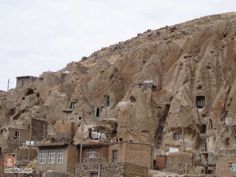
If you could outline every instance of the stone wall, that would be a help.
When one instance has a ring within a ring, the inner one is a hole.
[[[193,157],[191,153],[187,153],[179,152],[177,153],[172,153],[167,156],[167,159],[166,170],[172,172],[180,174],[189,173],[191,173],[193,169]]]
[[[30,160],[32,160],[36,158],[38,154],[37,149],[31,147],[30,149],[30,153],[29,150],[29,148],[28,147],[26,148],[18,148],[15,150],[16,156],[17,161],[22,161],[29,160],[29,153],[30,155]]]
[[[102,177],[148,177],[148,168],[139,166],[133,164],[125,163],[108,163],[96,164],[89,163],[85,164],[79,164],[76,166],[75,173],[75,177],[91,177],[91,173],[97,172]]]

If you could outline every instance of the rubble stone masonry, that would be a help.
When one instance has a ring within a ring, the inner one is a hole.
[[[100,177],[148,177],[148,168],[132,164],[126,163],[104,163],[98,164],[87,163],[83,164],[79,164],[76,166],[75,173],[75,177],[91,177],[91,174],[94,173],[100,174]]]

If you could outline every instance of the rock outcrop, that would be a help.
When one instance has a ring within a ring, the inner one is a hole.
[[[189,150],[194,152],[203,150],[208,151],[216,155],[220,149],[234,147],[236,143],[236,76],[236,13],[223,14],[205,17],[184,23],[166,27],[156,30],[149,30],[129,40],[104,48],[77,62],[70,63],[63,69],[57,72],[45,72],[41,76],[14,89],[7,92],[0,92],[0,117],[1,135],[8,134],[7,129],[17,121],[21,121],[25,125],[29,125],[29,117],[44,119],[48,122],[49,136],[55,134],[54,130],[57,121],[65,121],[72,118],[85,121],[85,132],[90,128],[102,127],[102,131],[115,132],[110,138],[114,141],[126,141],[150,144],[161,151],[167,152],[172,147]],[[81,129],[80,125],[76,136],[80,137]],[[85,139],[88,134],[84,133]]]

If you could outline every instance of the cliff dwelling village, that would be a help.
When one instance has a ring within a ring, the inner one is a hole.
[[[10,176],[33,177],[214,177],[231,177],[236,176],[236,43],[236,13],[228,13],[204,17],[172,26],[166,26],[157,30],[148,30],[126,41],[103,48],[89,56],[70,63],[64,68],[56,72],[45,71],[39,77],[31,76],[17,76],[16,81],[16,87],[7,91],[0,91],[0,177]],[[7,162],[3,161],[6,156],[12,156],[15,160],[15,168],[33,170],[30,174],[5,173]]]

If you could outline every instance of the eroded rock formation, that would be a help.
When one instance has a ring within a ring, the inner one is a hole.
[[[14,89],[7,92],[0,92],[0,122],[2,138],[6,137],[8,128],[20,121],[26,126],[29,124],[29,117],[33,117],[48,120],[48,134],[53,136],[57,121],[65,121],[71,118],[79,118],[85,121],[84,135],[87,139],[89,128],[102,127],[103,132],[115,132],[110,138],[114,141],[126,141],[152,144],[154,148],[166,152],[172,147],[195,152],[206,151],[216,155],[220,149],[234,147],[236,143],[235,133],[236,129],[236,82],[235,78],[236,72],[236,13],[229,13],[201,18],[173,26],[169,26],[156,30],[149,30],[129,40],[104,48],[88,57],[84,57],[81,61],[69,63],[64,69],[57,72],[45,72],[41,76]],[[77,130],[76,136],[80,137],[81,125]],[[109,100],[109,104],[104,102],[104,95]]]

